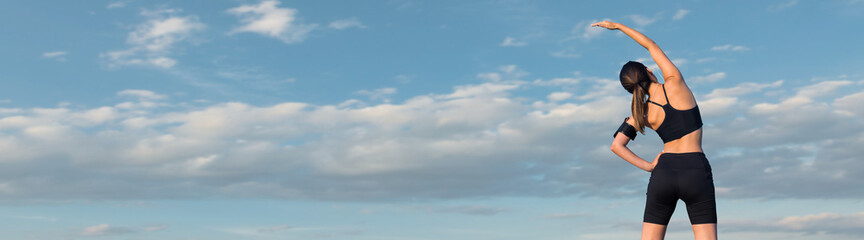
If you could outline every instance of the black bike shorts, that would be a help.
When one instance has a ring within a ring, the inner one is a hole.
[[[691,224],[717,223],[715,192],[711,167],[703,152],[690,152],[686,153],[664,153],[659,157],[657,167],[652,171],[646,194],[647,196],[643,222],[667,225],[675,209],[678,199],[683,200],[686,205]]]

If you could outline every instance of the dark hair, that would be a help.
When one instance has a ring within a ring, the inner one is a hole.
[[[647,107],[646,96],[651,83],[653,81],[645,65],[639,62],[633,61],[628,61],[622,68],[619,76],[622,86],[629,92],[633,94],[631,108],[635,123],[634,127],[641,133],[645,134],[643,130],[647,123],[647,118],[645,114],[647,111]]]

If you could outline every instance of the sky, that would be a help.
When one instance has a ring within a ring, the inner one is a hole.
[[[703,148],[711,164],[716,185],[720,239],[864,239],[864,148],[864,67],[863,39],[864,1],[532,1],[510,0],[444,1],[389,0],[381,1],[142,1],[5,1],[0,15],[0,169],[0,239],[397,239],[401,240],[470,239],[618,240],[640,237],[648,174],[609,152],[613,132],[629,113],[630,97],[616,78],[623,63],[640,60],[661,75],[645,50],[622,33],[588,26],[595,21],[610,20],[631,26],[655,40],[679,68],[696,97],[704,120]],[[680,201],[668,229],[668,239],[693,239],[684,203]],[[650,130],[629,145],[639,156],[651,160],[662,148],[662,141]]]

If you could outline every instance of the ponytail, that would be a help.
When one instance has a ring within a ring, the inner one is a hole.
[[[635,123],[634,128],[639,132],[644,134],[644,128],[648,122],[646,114],[648,106],[645,95],[647,95],[652,82],[656,82],[657,81],[652,79],[644,64],[634,61],[630,61],[623,66],[619,76],[622,86],[629,92],[633,94],[631,107],[633,119]]]
[[[632,114],[635,123],[634,128],[641,133],[644,134],[644,126],[646,126],[648,121],[646,115],[648,105],[647,104],[645,97],[647,93],[646,89],[640,86],[634,88],[632,100]]]

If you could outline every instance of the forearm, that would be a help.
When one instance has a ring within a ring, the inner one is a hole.
[[[630,37],[638,43],[645,48],[649,50],[658,46],[654,41],[643,34],[625,25],[616,22],[616,28]]]
[[[651,162],[646,161],[638,156],[625,146],[616,145],[612,145],[611,150],[617,155],[626,161],[639,168],[646,171],[651,172],[654,166]]]
[[[655,42],[643,34],[631,28],[619,23],[610,23],[617,29],[626,34],[642,46],[648,50],[654,61],[663,73],[664,84],[665,82],[676,83],[683,83],[680,72]]]

